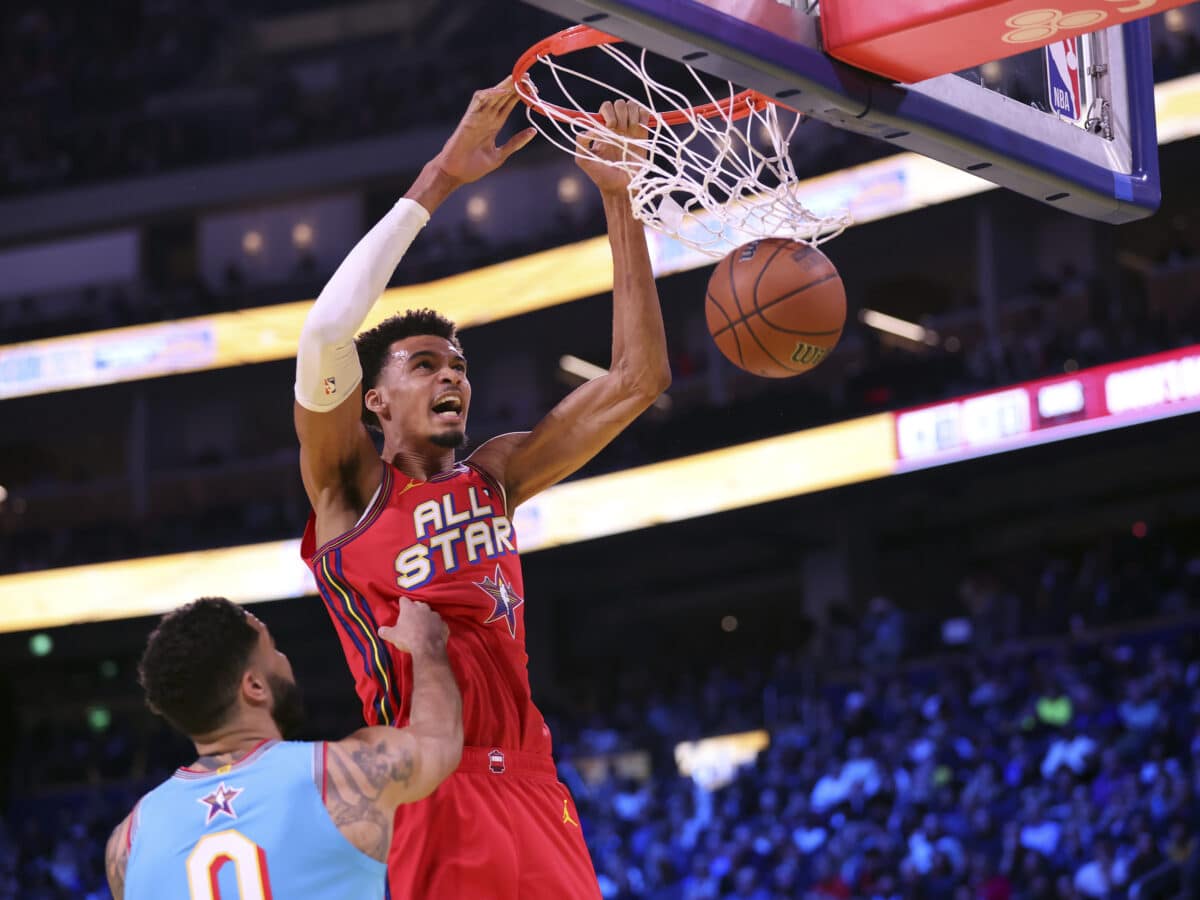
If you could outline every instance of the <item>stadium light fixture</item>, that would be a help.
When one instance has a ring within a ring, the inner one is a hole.
[[[936,331],[917,324],[874,310],[864,309],[859,312],[858,317],[861,323],[871,328],[881,331],[918,343],[935,346],[940,342],[940,338]]]
[[[589,381],[606,374],[608,370],[598,365],[589,362],[573,355],[567,354],[560,357],[559,363],[560,369],[570,375],[583,381]],[[665,412],[670,409],[672,402],[670,397],[666,393],[658,395],[653,404],[655,408]]]

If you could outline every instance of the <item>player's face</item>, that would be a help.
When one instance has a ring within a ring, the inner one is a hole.
[[[274,639],[266,625],[252,614],[247,613],[247,620],[255,629],[258,633],[258,644],[255,651],[255,662],[268,674],[294,681],[294,674],[287,656],[277,648]]]
[[[466,424],[471,396],[465,357],[447,340],[432,335],[419,335],[395,342],[376,386],[367,395],[368,406],[378,417],[386,435],[395,434],[409,440],[427,441],[440,447],[457,448],[466,443]]]
[[[252,615],[247,614],[249,620],[259,633],[258,641],[253,662],[263,670],[272,696],[271,714],[284,739],[294,737],[303,723],[304,717],[303,703],[289,659],[277,647],[273,638],[265,624]]]

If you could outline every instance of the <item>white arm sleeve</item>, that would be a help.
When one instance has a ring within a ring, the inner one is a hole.
[[[361,381],[362,373],[353,339],[374,304],[382,293],[397,265],[430,216],[422,206],[413,200],[401,199],[356,245],[324,287],[305,320],[298,347],[295,398],[302,407],[315,412],[327,412],[338,406]]]

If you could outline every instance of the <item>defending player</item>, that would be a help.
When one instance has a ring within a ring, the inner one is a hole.
[[[461,702],[446,656],[447,626],[426,604],[401,599],[396,625],[379,629],[380,636],[409,655],[414,673],[412,714],[408,728],[367,727],[338,742],[284,742],[301,715],[298,690],[287,657],[277,650],[264,624],[228,600],[206,597],[166,615],[150,637],[138,671],[148,704],[195,743],[199,759],[144,796],[111,836],[105,853],[108,878],[115,900],[237,897],[241,900],[383,898],[386,886],[385,865],[396,806],[426,797],[458,764],[462,747]]]
[[[613,355],[609,372],[570,393],[532,432],[496,436],[459,464],[454,450],[463,445],[472,391],[454,324],[428,309],[395,317],[353,340],[405,251],[434,210],[455,188],[490,173],[534,135],[529,128],[498,148],[495,138],[518,100],[509,80],[476,94],[460,125],[403,199],[356,246],[319,296],[305,324],[298,353],[295,414],[304,484],[315,511],[302,545],[353,672],[368,723],[403,724],[411,714],[409,660],[373,640],[375,624],[388,618],[398,596],[408,594],[426,601],[444,616],[450,628],[450,660],[464,695],[465,750],[460,768],[427,800],[398,810],[388,876],[394,896],[417,900],[600,897],[571,796],[555,776],[549,731],[531,699],[525,649],[523,583],[510,516],[521,503],[576,471],[644,411],[669,384],[669,372],[662,320],[642,226],[632,216],[626,175],[599,162],[579,163],[602,193],[614,263]],[[621,101],[601,109],[610,126],[631,137],[645,134],[645,113]],[[382,462],[363,420],[382,433]]]

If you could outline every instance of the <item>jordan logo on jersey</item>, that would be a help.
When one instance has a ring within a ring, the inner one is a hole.
[[[227,787],[222,781],[216,790],[203,798],[199,798],[197,802],[207,807],[206,825],[210,823],[219,815],[224,815],[236,820],[237,814],[233,807],[233,801],[244,789],[233,787]]]
[[[491,597],[495,603],[495,608],[489,617],[485,619],[484,624],[489,624],[502,618],[506,620],[510,636],[516,637],[516,616],[514,611],[524,603],[524,599],[515,593],[505,579],[501,569],[497,566],[495,572],[495,579],[486,576],[482,582],[475,582],[475,585]]]

